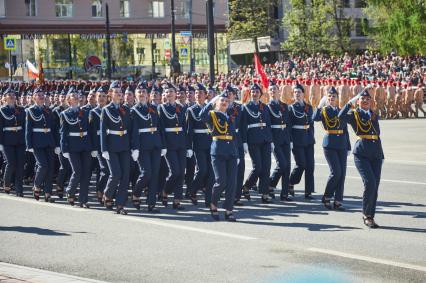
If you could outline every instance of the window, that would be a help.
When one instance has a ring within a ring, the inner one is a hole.
[[[183,1],[178,4],[180,4],[178,7],[177,11],[176,16],[183,19],[189,19],[190,15],[189,16],[190,10],[190,3],[187,1],[189,0],[183,0]]]
[[[56,63],[65,62],[69,61],[69,53],[63,51],[68,50],[68,39],[53,39],[52,41],[53,59]]]
[[[357,8],[365,8],[367,5],[366,0],[355,0],[355,2],[354,7]]]
[[[130,16],[130,5],[129,0],[120,0],[120,17],[124,17],[127,18]]]
[[[368,28],[368,19],[365,18],[361,19],[359,18],[355,20],[355,35],[359,37],[363,37],[366,36],[365,30],[369,29]]]
[[[73,13],[73,0],[55,0],[55,5],[56,17],[72,17]]]
[[[151,17],[156,18],[164,18],[164,1],[152,1],[150,6],[150,10],[149,12]]]
[[[100,0],[93,0],[92,3],[92,17],[102,17],[102,1]]]
[[[5,0],[0,0],[0,17],[4,17],[6,16],[5,5]]]
[[[36,16],[36,0],[25,0],[26,12],[26,16]]]

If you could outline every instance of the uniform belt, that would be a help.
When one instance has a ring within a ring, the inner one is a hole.
[[[331,134],[343,134],[343,130],[326,130],[326,133]]]
[[[96,133],[99,137],[100,134],[100,131],[99,129]]]
[[[172,128],[165,128],[165,132],[179,132],[183,131],[182,127],[176,127]]]
[[[204,134],[208,134],[211,132],[207,129],[194,129],[194,133]]]
[[[33,131],[34,132],[43,133],[47,133],[51,131],[51,129],[49,128],[33,128],[32,132]]]
[[[233,140],[233,136],[225,135],[221,135],[217,136],[213,136],[213,140]]]
[[[379,138],[379,136],[377,135],[358,135],[359,140],[360,139],[373,140],[378,140]]]
[[[283,129],[286,128],[287,125],[286,124],[283,124],[279,125],[271,125],[271,128],[279,129]]]
[[[3,131],[12,131],[16,132],[17,131],[22,130],[22,126],[17,126],[15,127],[5,127],[4,126]]]
[[[71,132],[70,131],[69,136],[74,137],[82,137],[87,135],[87,131],[83,132]]]
[[[262,127],[266,127],[266,123],[257,123],[253,124],[250,124],[248,125],[248,129],[253,128]]]
[[[127,130],[119,131],[113,130],[109,130],[109,128],[106,132],[107,134],[116,135],[122,136],[126,134],[127,134]]]
[[[238,127],[236,130],[235,128],[235,132],[238,133],[239,131]]]
[[[291,127],[294,129],[309,129],[310,125],[295,125]]]
[[[157,128],[156,127],[152,127],[150,128],[142,128],[138,130],[140,132],[138,133],[156,132],[157,130]]]

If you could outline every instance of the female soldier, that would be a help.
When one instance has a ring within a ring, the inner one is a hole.
[[[68,100],[69,108],[60,114],[61,121],[60,134],[60,143],[63,156],[69,160],[71,165],[72,173],[67,190],[66,188],[68,201],[73,206],[75,202],[75,194],[78,186],[79,188],[79,199],[80,207],[89,208],[88,201],[88,194],[91,175],[91,153],[92,147],[89,136],[89,111],[79,107],[79,96],[75,91],[71,90],[68,94]]]
[[[313,117],[314,121],[321,121],[326,132],[323,141],[324,154],[330,169],[330,173],[322,200],[324,206],[328,209],[344,210],[342,205],[347,163],[347,154],[350,149],[350,143],[346,123],[342,123],[337,114],[341,111],[338,107],[338,94],[335,88],[331,87],[328,92],[328,95],[322,98],[317,109],[316,109]],[[334,202],[331,206],[331,199],[334,198]]]
[[[233,214],[233,209],[236,190],[238,154],[235,129],[233,123],[227,113],[229,102],[227,91],[214,98],[200,111],[200,116],[203,121],[208,124],[212,134],[212,141],[210,153],[212,161],[212,165],[215,177],[215,183],[213,187],[212,196],[210,207],[211,214],[214,220],[220,220],[217,208],[221,192],[225,190],[225,201],[224,206],[225,210],[225,220],[235,222],[236,218]]]

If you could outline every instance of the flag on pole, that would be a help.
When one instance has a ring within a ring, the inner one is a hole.
[[[44,73],[42,64],[42,60],[40,57],[39,70],[38,68],[39,74],[39,82],[44,83]]]
[[[256,54],[254,54],[254,62],[256,73],[260,76],[262,84],[266,89],[269,87],[269,81],[261,63],[258,55]]]
[[[39,72],[32,63],[28,60],[26,61],[26,65],[28,69],[28,76],[34,79],[37,79],[39,76]]]

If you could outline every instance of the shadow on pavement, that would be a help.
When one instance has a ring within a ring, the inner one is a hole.
[[[0,231],[18,232],[22,233],[35,234],[45,236],[69,236],[71,235],[62,231],[59,231],[48,229],[36,227],[13,226],[0,226]],[[85,232],[80,232],[83,233]]]

